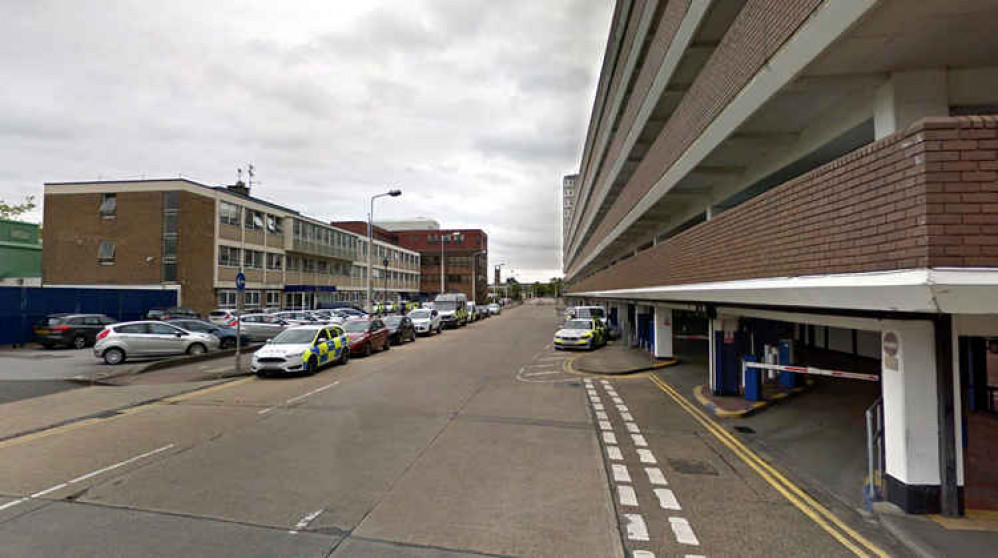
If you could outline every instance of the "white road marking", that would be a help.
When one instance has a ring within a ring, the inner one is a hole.
[[[618,446],[607,446],[607,453],[611,460],[615,460],[619,461],[623,459],[622,453]]]
[[[527,378],[541,376],[549,375],[558,374],[562,372],[561,370],[555,370],[551,371],[541,372],[536,372],[528,374],[522,374],[522,378]]]
[[[610,421],[606,420],[606,421],[601,420],[600,422],[599,420],[599,425],[602,430],[610,431],[612,428]]]
[[[617,404],[616,407],[617,408],[619,412],[629,412],[628,406],[620,404]]]
[[[643,435],[639,434],[631,434],[632,439],[635,445],[639,447],[647,447],[647,442]]]
[[[689,523],[685,518],[677,517],[670,517],[669,520],[670,524],[677,541],[678,543],[694,546],[699,546],[699,542],[692,529]]]
[[[540,362],[543,361],[563,361],[567,359],[563,356],[550,356],[548,357],[544,357],[537,359],[536,360]]]
[[[608,416],[606,412],[604,411],[596,411],[596,413],[597,419],[602,420],[608,420]]]
[[[637,449],[637,452],[642,463],[652,464],[656,464],[657,462],[654,456],[650,450],[646,449]]]
[[[300,519],[293,529],[288,531],[291,534],[297,534],[301,530],[308,526],[311,522],[324,512],[324,509],[320,509],[306,515]]]
[[[43,490],[30,495],[29,498],[39,498],[47,494],[51,493],[66,487],[69,483],[62,483]]]
[[[607,387],[606,386],[605,391],[612,396],[618,396],[617,392],[612,388],[611,387]]]
[[[707,558],[703,555],[697,555],[691,554],[687,554],[683,557],[686,558]]]
[[[681,510],[681,507],[672,490],[665,488],[655,488],[654,492],[659,499],[660,507],[667,510]]]
[[[634,420],[632,416],[629,412],[622,412],[621,414],[621,418],[626,421],[632,421]]]
[[[644,541],[649,541],[649,537],[647,527],[643,518],[640,514],[624,514],[624,518],[627,520],[626,529],[627,535],[629,540]]]
[[[626,465],[620,464],[611,464],[614,480],[617,482],[631,483],[631,478]]]
[[[269,407],[258,411],[258,414],[263,415],[261,414],[266,414],[273,410],[275,408],[273,407]]]
[[[629,485],[619,485],[617,486],[619,501],[622,506],[638,507],[638,502],[636,493],[633,487]]]
[[[285,403],[287,404],[291,404],[304,399],[308,397],[335,386],[340,382],[336,381],[326,385],[315,389],[306,393],[287,400]]]
[[[593,406],[595,410],[600,410],[600,411],[604,410],[604,406],[600,403],[594,403]]]
[[[612,432],[603,432],[603,439],[606,444],[616,444],[617,440],[615,434]]]
[[[621,405],[623,404],[623,400],[619,397],[612,397],[613,402],[616,404]]]
[[[30,498],[24,497],[23,498],[17,499],[2,505],[0,505],[0,511],[2,511],[20,504],[28,500]]]
[[[632,554],[632,558],[655,558],[655,554],[649,551],[643,550],[635,550]]]
[[[604,386],[611,386],[610,382],[606,380],[600,380],[600,383]]]
[[[656,467],[649,467],[644,469],[648,477],[649,481],[652,485],[659,485],[664,486],[669,485],[664,475],[660,469]]]
[[[628,431],[634,433],[640,433],[640,430],[635,422],[626,422],[625,425]]]

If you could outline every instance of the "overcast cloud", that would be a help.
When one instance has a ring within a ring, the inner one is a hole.
[[[43,182],[183,176],[210,184],[232,183],[237,169],[252,161],[261,183],[253,193],[323,220],[365,219],[366,198],[392,184],[404,190],[402,198],[379,200],[375,218],[431,217],[448,227],[481,227],[490,235],[490,263],[508,262],[524,281],[560,275],[560,179],[577,169],[612,11],[611,0],[521,0],[249,2],[240,1],[96,2],[33,0],[0,4],[1,65],[5,85],[0,90],[0,198],[13,202],[30,193],[41,199]],[[29,218],[40,222],[37,209]]]

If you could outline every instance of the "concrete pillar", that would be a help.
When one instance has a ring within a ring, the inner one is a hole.
[[[655,307],[654,312],[655,329],[654,334],[654,356],[657,358],[670,358],[674,356],[673,341],[672,310],[667,308]]]
[[[879,139],[905,129],[919,119],[932,116],[949,116],[947,73],[945,69],[922,70],[898,72],[892,73],[888,81],[876,92],[874,121],[875,127],[875,138]]]
[[[936,343],[934,325],[928,321],[900,321],[884,320],[882,332],[882,383],[884,416],[885,476],[887,499],[909,513],[938,513],[940,508],[941,475],[940,470],[940,437],[938,407]]]

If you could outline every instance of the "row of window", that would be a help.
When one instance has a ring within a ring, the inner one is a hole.
[[[280,217],[247,208],[244,209],[236,204],[222,201],[219,205],[219,217],[220,223],[227,225],[236,226],[244,225],[247,230],[265,230],[270,234],[283,234],[283,221]]]
[[[248,290],[244,292],[244,309],[257,309],[262,307],[271,308],[280,307],[281,299],[281,291],[262,291]],[[238,293],[234,290],[219,290],[217,294],[217,303],[219,308],[225,309],[238,307]],[[265,304],[261,307],[261,301]]]
[[[318,244],[351,251],[352,252],[357,252],[359,239],[355,236],[339,230],[313,223],[303,221],[295,219],[294,222],[293,233],[296,240],[304,242]]]

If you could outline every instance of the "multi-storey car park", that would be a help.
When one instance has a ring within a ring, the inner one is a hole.
[[[874,476],[885,498],[909,512],[957,515],[970,508],[998,506],[998,480],[987,462],[998,381],[987,338],[998,333],[998,48],[996,3],[956,0],[622,0],[617,2],[581,162],[574,211],[566,223],[563,266],[571,298],[606,304],[626,340],[667,357],[696,338],[704,338],[705,383],[712,394],[756,398],[759,381],[791,388],[824,371],[845,372],[856,387],[853,401],[883,417],[883,433],[869,447],[883,447]],[[750,364],[753,359],[776,365],[777,380]],[[866,438],[861,410],[856,417],[856,439]]]
[[[234,308],[237,302],[236,277],[241,268],[246,278],[245,308],[313,308],[333,302],[350,302],[361,305],[366,297],[368,241],[365,236],[338,228],[290,209],[252,196],[245,186],[214,187],[181,179],[49,183],[45,184],[44,215],[43,285],[145,286],[177,289],[181,303],[205,314],[213,308]],[[372,286],[376,299],[410,298],[420,290],[420,254],[376,239]]]

